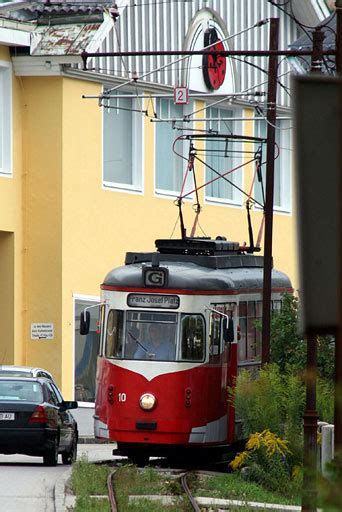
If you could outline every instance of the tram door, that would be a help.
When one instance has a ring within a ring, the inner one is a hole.
[[[232,441],[234,434],[234,410],[229,401],[229,389],[233,384],[236,373],[236,343],[234,343],[234,326],[232,325],[228,328],[226,315],[231,316],[233,323],[236,310],[236,303],[211,304],[213,310],[210,315],[209,328],[209,355],[210,381],[209,385],[212,392],[213,397],[215,393],[215,414],[217,418],[227,417],[224,429],[224,440]]]
[[[221,314],[211,311],[209,321],[209,360],[208,385],[209,391],[208,414],[213,418],[217,419],[225,415],[224,408],[225,391],[222,386],[224,378],[225,369],[223,363],[223,317]],[[210,307],[216,310],[217,305],[213,303]]]

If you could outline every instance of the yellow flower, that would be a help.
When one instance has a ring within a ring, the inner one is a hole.
[[[261,447],[265,447],[267,456],[272,456],[275,452],[284,455],[290,452],[287,446],[288,445],[288,441],[280,438],[275,434],[266,429],[260,433],[258,432],[251,434],[247,442],[246,446],[247,450],[253,451],[258,449]]]
[[[244,465],[246,461],[249,457],[249,455],[247,451],[243,451],[245,452],[238,453],[234,459],[235,460],[231,461],[229,465],[230,465],[234,472],[237,468],[238,469]]]
[[[238,469],[243,466],[250,457],[250,454],[262,448],[266,449],[266,455],[269,457],[273,456],[275,453],[279,454],[283,456],[291,453],[288,447],[288,441],[279,437],[275,434],[266,429],[260,433],[256,432],[250,435],[246,444],[246,449],[244,452],[238,453],[234,459],[230,464],[231,468],[234,470]]]
[[[297,465],[293,467],[292,472],[292,479],[294,480],[298,480],[300,478],[302,467],[298,465]]]
[[[255,433],[250,435],[246,445],[247,450],[249,450],[253,451],[260,448],[262,439],[262,433],[257,432]]]

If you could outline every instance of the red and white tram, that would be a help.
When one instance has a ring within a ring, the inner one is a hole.
[[[234,441],[235,420],[233,404],[228,400],[228,389],[234,382],[240,362],[257,363],[260,353],[260,334],[255,328],[255,319],[261,317],[262,303],[263,257],[244,253],[237,243],[219,239],[156,240],[157,253],[127,253],[125,265],[109,272],[101,286],[102,292],[100,311],[101,330],[96,383],[95,434],[96,438],[117,441],[118,452],[139,463],[146,462],[151,455],[175,455],[178,451],[184,454],[185,449],[227,446]],[[281,302],[281,293],[292,290],[288,276],[278,271],[272,270],[272,302],[276,308]],[[89,310],[81,318],[81,332],[85,333],[89,322]]]

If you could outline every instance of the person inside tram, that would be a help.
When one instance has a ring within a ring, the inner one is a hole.
[[[148,331],[149,333],[149,339],[141,341],[134,355],[135,360],[136,359],[169,360],[174,360],[175,354],[175,346],[166,336],[161,325],[154,323],[150,324]]]

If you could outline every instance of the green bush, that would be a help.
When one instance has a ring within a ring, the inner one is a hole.
[[[265,489],[279,493],[290,498],[293,498],[300,495],[301,478],[292,477],[295,473],[291,464],[291,453],[288,447],[288,441],[273,433],[268,429],[261,432],[256,432],[250,435],[247,442],[245,451],[237,455],[230,465],[233,470],[241,469],[244,478],[262,485]]]
[[[333,424],[334,422],[334,382],[329,379],[318,378],[317,383],[316,406],[318,414],[320,420]]]
[[[238,376],[233,394],[235,399],[236,415],[241,422],[243,436],[247,438],[253,434],[267,430],[284,439],[288,442],[289,451],[286,455],[286,464],[280,455],[270,458],[261,450],[255,452],[246,460],[249,478],[277,491],[277,481],[282,481],[292,494],[297,489],[301,478],[293,479],[292,472],[301,475],[300,467],[303,461],[303,415],[305,410],[306,396],[305,378],[307,350],[306,340],[297,334],[297,328],[299,309],[299,302],[297,298],[286,293],[283,298],[283,306],[281,311],[273,315],[271,326],[270,362],[258,372],[242,371]],[[331,336],[317,337],[317,410],[320,420],[333,423],[334,415],[334,388],[335,342]],[[243,452],[240,457],[246,457]]]
[[[283,372],[290,368],[295,373],[301,372],[305,368],[306,362],[306,344],[302,338],[297,334],[298,312],[299,304],[298,300],[295,296],[285,293],[282,299],[282,309],[279,313],[275,313],[272,317],[271,326],[270,362],[275,363],[279,368]]]
[[[241,422],[244,438],[255,432],[260,432],[267,429],[279,436],[283,436],[290,442],[291,450],[296,461],[301,457],[302,441],[302,425],[305,406],[305,386],[299,377],[288,372],[282,373],[279,367],[274,364],[270,364],[260,370],[258,374],[252,374],[245,370],[240,373],[236,381],[235,400],[237,416]]]

